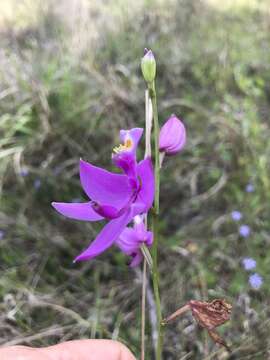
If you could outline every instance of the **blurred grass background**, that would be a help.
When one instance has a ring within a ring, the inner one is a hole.
[[[160,264],[163,312],[165,316],[191,299],[205,300],[223,296],[234,305],[232,320],[219,330],[233,348],[232,355],[214,345],[188,315],[168,327],[165,338],[165,359],[269,359],[269,344],[270,189],[269,167],[270,147],[269,111],[270,107],[270,0],[237,1],[159,0],[118,1],[50,0],[2,0],[0,4],[0,182],[1,197],[0,220],[0,317],[0,344],[24,344],[42,346],[70,339],[90,337],[118,339],[129,345],[138,357],[140,347],[140,270],[135,272],[127,267],[127,259],[117,250],[112,249],[92,262],[73,265],[71,260],[95,237],[100,225],[67,220],[55,213],[49,203],[54,200],[65,201],[83,198],[78,175],[78,161],[80,157],[113,170],[110,159],[111,148],[118,143],[118,129],[144,125],[144,84],[140,72],[140,60],[145,46],[152,48],[157,58],[158,68],[157,86],[161,122],[174,112],[184,120],[188,134],[188,145],[182,154],[166,160],[162,175]],[[265,283],[257,292],[251,288],[241,262],[244,257],[253,257],[257,262],[257,269]],[[147,359],[153,358],[151,339],[153,318],[152,292],[149,286],[148,295]],[[240,210],[244,216],[242,223],[250,225],[251,234],[246,240],[238,235],[239,224],[232,221],[231,210]],[[247,193],[244,188],[251,182],[254,186],[255,192]]]

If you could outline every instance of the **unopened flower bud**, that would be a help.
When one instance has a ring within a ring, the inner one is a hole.
[[[159,142],[159,150],[164,153],[168,155],[174,155],[178,152],[182,150],[185,145],[186,141],[186,132],[184,124],[174,115],[171,116],[162,127],[160,131]]]
[[[144,78],[147,83],[149,83],[153,82],[156,76],[156,63],[155,58],[152,51],[147,49],[145,49],[145,54],[141,61],[141,67]]]

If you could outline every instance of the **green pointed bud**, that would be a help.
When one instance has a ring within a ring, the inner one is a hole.
[[[144,53],[145,54],[141,61],[141,67],[143,75],[144,78],[147,83],[149,83],[153,82],[156,76],[156,63],[155,58],[152,51],[145,48]]]

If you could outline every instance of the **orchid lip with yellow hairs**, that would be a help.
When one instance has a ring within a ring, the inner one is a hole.
[[[151,159],[147,158],[137,163],[136,156],[137,147],[144,129],[137,128],[129,130],[120,130],[120,138],[123,144],[119,150],[112,156],[113,163],[123,170],[123,174],[113,173],[93,165],[83,160],[80,161],[80,179],[82,187],[90,200],[83,203],[71,203],[53,202],[52,205],[59,213],[69,218],[85,221],[92,221],[109,220],[93,242],[80,255],[75,258],[75,261],[87,260],[96,257],[112,245],[119,237],[125,228],[136,215],[146,213],[152,205],[154,197],[154,177]]]

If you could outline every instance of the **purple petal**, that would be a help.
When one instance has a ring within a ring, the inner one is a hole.
[[[120,130],[120,137],[121,143],[122,141],[125,146],[129,140],[130,146],[131,144],[129,151],[135,153],[139,142],[143,133],[143,129],[141,128],[134,128],[130,130]]]
[[[147,232],[141,216],[138,215],[134,217],[134,227],[130,228],[126,227],[115,242],[115,243],[120,249],[123,253],[134,258],[129,266],[133,267],[137,266],[142,260],[142,256],[140,247],[144,242],[147,246],[151,246],[153,241],[153,233],[148,230]]]
[[[151,247],[153,243],[153,232],[151,231],[147,231],[147,235],[145,241],[146,245],[149,247]]]
[[[141,243],[140,239],[138,237],[137,233],[134,229],[130,228],[125,228],[116,241],[115,244],[119,247],[121,251],[127,255],[131,255],[137,251]]]
[[[131,262],[129,266],[132,268],[133,268],[139,265],[141,262],[143,258],[143,256],[141,252],[142,251],[138,251]]]
[[[150,50],[146,48],[144,50],[144,58],[145,58],[149,60],[155,60],[154,55],[152,51],[153,50]]]
[[[82,160],[80,162],[80,178],[82,186],[88,197],[98,203],[110,205],[117,208],[121,208],[127,203],[130,198],[132,194],[132,190],[129,184],[127,176],[123,175],[117,174],[112,173],[105,170],[92,165]]]
[[[145,212],[147,212],[152,205],[154,198],[155,185],[154,184],[154,174],[152,165],[151,160],[150,158],[146,158],[139,163],[137,167],[137,173],[139,177],[141,184],[141,188],[139,192],[137,201],[143,202],[145,205]]]
[[[135,229],[137,233],[141,234],[145,233],[146,229],[144,221],[144,217],[142,215],[138,215],[134,217],[133,221],[134,225],[133,223],[134,231]]]
[[[108,248],[115,242],[122,232],[127,225],[132,219],[135,216],[143,210],[144,205],[139,204],[135,204],[130,207],[131,208],[121,216],[111,221],[107,224],[104,227],[95,239],[86,250],[81,253],[75,260],[75,262],[78,261],[88,260],[97,256],[103,252]]]
[[[103,217],[98,214],[93,210],[91,202],[81,203],[69,203],[53,202],[52,205],[59,213],[69,218],[85,221],[98,221],[103,219]]]
[[[130,130],[120,130],[120,139],[122,143],[120,146],[114,148],[114,153],[112,156],[113,163],[118,167],[121,168],[130,179],[132,187],[136,187],[138,185],[136,179],[137,174],[136,173],[136,152],[138,144],[143,133],[143,128],[134,128]]]
[[[138,239],[140,240],[140,246],[142,241],[148,246],[150,247],[152,245],[153,241],[153,234],[151,231],[147,231],[144,221],[144,217],[141,215],[136,215],[133,220],[134,223],[133,228],[136,231]]]
[[[101,216],[107,219],[113,219],[118,217],[123,214],[123,213],[125,210],[125,208],[119,210],[116,208],[112,206],[108,205],[100,205],[96,203],[95,202],[92,206],[95,211]]]
[[[136,173],[136,156],[132,153],[127,151],[123,151],[112,155],[112,160],[114,164],[118,167],[123,170],[123,171],[128,177],[130,186],[135,189],[138,186],[136,178],[137,174]]]
[[[186,142],[186,132],[185,127],[181,121],[173,114],[165,123],[162,127],[160,131],[159,142],[159,150],[166,153],[168,155],[173,155],[182,150]]]

